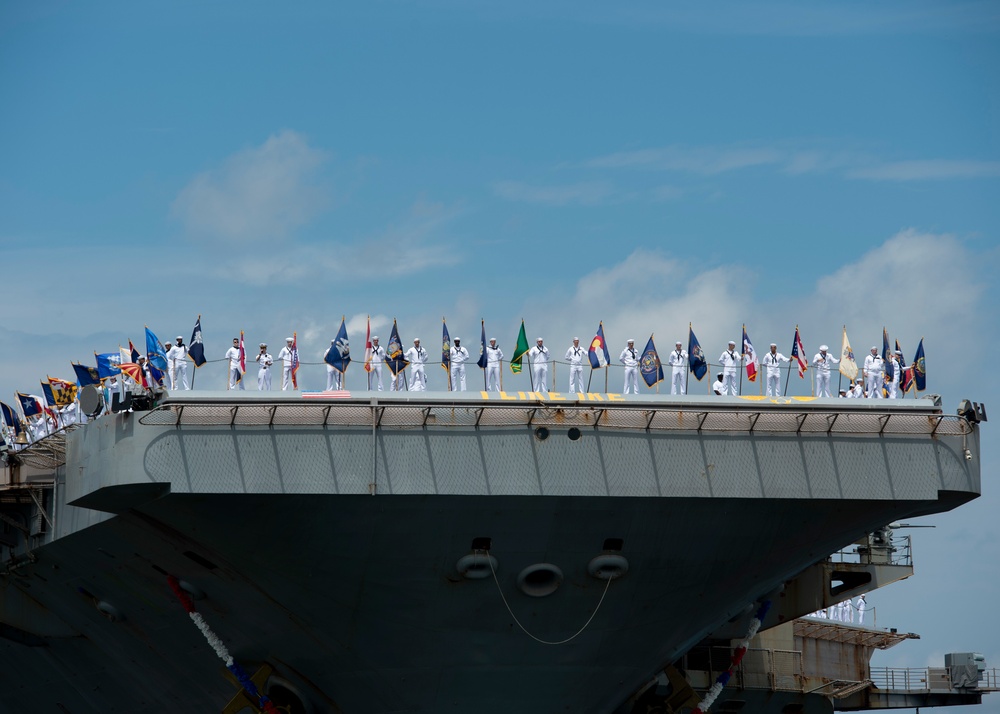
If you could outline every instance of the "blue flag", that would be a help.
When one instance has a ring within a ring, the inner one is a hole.
[[[886,329],[883,327],[883,341],[882,356],[886,378],[891,382],[894,378],[894,370],[890,358],[891,356],[889,342]]]
[[[201,323],[199,314],[196,322],[188,348],[188,355],[197,367],[204,365],[207,361],[204,355],[204,348]]]
[[[99,354],[95,353],[98,374],[101,379],[107,378],[116,375],[120,373],[119,365],[121,360],[120,352],[115,352],[111,353],[105,353]]]
[[[73,368],[79,385],[81,387],[100,384],[100,376],[98,372],[95,368],[76,363],[72,363]]]
[[[55,397],[52,391],[52,388],[50,384],[46,382],[40,382],[43,391],[43,395],[45,399],[46,404],[50,406],[55,405],[56,403]]]
[[[400,339],[395,319],[385,351],[386,355],[384,359],[394,377],[404,370],[410,364],[404,357]]]
[[[450,373],[450,357],[451,341],[449,332],[445,321],[443,317],[442,355],[441,367]],[[449,382],[449,390],[450,388],[450,380]]]
[[[707,371],[707,361],[704,353],[690,323],[689,324],[689,340],[688,344],[689,366],[696,379],[700,381],[705,375]]]
[[[351,361],[349,343],[344,316],[342,322],[334,343],[324,357],[324,361],[342,373],[346,372],[347,367]]]
[[[652,387],[664,379],[664,373],[654,344],[653,335],[651,335],[644,350],[640,359],[640,371],[644,380],[649,387]]]
[[[479,367],[486,370],[488,357],[487,358],[485,331],[484,319],[481,322],[482,327],[481,336],[481,341],[480,356],[477,362]]]
[[[12,407],[0,401],[0,415],[2,415],[2,419],[13,431],[16,437],[22,430],[20,421]]]
[[[610,363],[610,355],[607,346],[603,330],[603,322],[599,322],[599,327],[592,341],[588,350],[588,356],[593,369],[605,367]]]
[[[150,375],[154,381],[158,384],[162,385],[166,376],[167,376],[165,371],[159,369],[155,366],[151,364],[147,363],[149,367]]]
[[[163,344],[147,326],[145,328],[147,356],[150,363],[162,371],[167,371],[167,359]]]
[[[43,409],[39,399],[32,395],[27,395],[19,392],[15,392],[17,397],[23,414],[26,417],[42,414]]]
[[[925,357],[924,351],[923,338],[921,338],[912,364],[913,374],[913,378],[917,392],[926,390],[926,380]]]

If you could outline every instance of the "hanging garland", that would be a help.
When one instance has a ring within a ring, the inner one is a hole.
[[[764,618],[771,607],[771,600],[765,600],[757,611],[749,626],[748,633],[737,648],[733,652],[730,665],[727,671],[721,673],[698,705],[691,714],[705,714],[714,703],[716,699],[730,680],[733,674],[734,669],[739,665],[747,651],[750,642],[757,634]]]
[[[261,710],[270,714],[281,714],[272,701],[265,695],[260,693],[250,676],[232,657],[219,637],[214,633],[201,615],[196,610],[193,602],[189,595],[182,589],[176,576],[170,575],[168,579],[168,584],[183,607],[216,653],[223,661],[228,670],[235,676],[247,693],[258,702]]]

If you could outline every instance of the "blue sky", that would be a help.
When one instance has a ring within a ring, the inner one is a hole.
[[[715,3],[710,7],[639,2],[620,8],[601,3],[454,2],[441,0],[337,6],[301,2],[293,10],[255,1],[147,3],[6,2],[0,5],[0,236],[7,298],[0,330],[0,399],[36,387],[39,378],[70,375],[69,362],[141,337],[144,323],[164,338],[189,333],[201,313],[209,358],[219,358],[239,330],[276,348],[296,329],[306,361],[318,361],[344,314],[357,350],[368,313],[383,336],[395,316],[405,339],[437,345],[441,317],[473,348],[482,318],[509,354],[521,318],[560,355],[575,334],[587,342],[602,319],[613,352],[654,332],[661,352],[686,335],[689,321],[712,357],[746,325],[760,351],[772,340],[787,354],[796,323],[811,355],[822,341],[836,348],[845,323],[857,353],[878,342],[884,324],[910,357],[924,336],[932,387],[952,409],[963,396],[1000,405],[987,365],[1000,322],[992,295],[1000,242],[1000,10],[990,2]],[[923,520],[941,527],[916,532],[917,578],[872,595],[881,623],[923,635],[877,660],[902,666],[939,664],[945,651],[978,650],[1000,667],[1000,627],[990,608],[1000,600],[998,577],[982,567],[1000,558],[994,426],[984,427],[984,497],[955,513]],[[198,372],[197,386],[221,387],[224,369],[213,364]],[[305,388],[323,387],[322,367],[305,366]],[[356,366],[346,375],[349,388],[362,384]],[[444,386],[440,370],[429,370],[432,388]],[[796,394],[810,387],[792,378]],[[1000,711],[1000,698],[981,709]]]

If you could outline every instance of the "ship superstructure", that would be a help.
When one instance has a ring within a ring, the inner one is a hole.
[[[705,638],[738,637],[761,601],[774,603],[767,627],[811,612],[842,593],[822,565],[830,554],[895,520],[949,510],[978,496],[980,489],[978,425],[973,417],[946,414],[936,400],[894,401],[476,393],[270,395],[203,392],[165,395],[149,411],[119,412],[57,435],[15,455],[8,469],[0,650],[7,664],[0,712],[63,707],[66,711],[217,710],[244,705],[240,689],[178,605],[167,578],[176,578],[213,631],[263,688],[299,711],[619,711]],[[853,575],[848,591],[879,585],[873,570]]]

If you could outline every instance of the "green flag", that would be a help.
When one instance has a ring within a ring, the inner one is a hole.
[[[523,318],[513,355],[510,364],[511,371],[516,374],[520,373],[522,369],[522,365],[521,361],[523,356],[528,353],[529,349]]]

